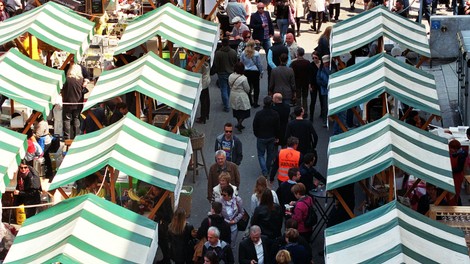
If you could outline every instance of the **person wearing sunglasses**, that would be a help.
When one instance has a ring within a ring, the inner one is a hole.
[[[14,192],[15,204],[17,206],[24,204],[25,205],[36,205],[41,203],[40,196],[42,189],[40,179],[36,172],[32,167],[28,165],[26,160],[22,160],[19,166],[17,174],[17,184],[16,188]],[[28,218],[36,214],[37,207],[31,208],[25,208],[26,217]]]

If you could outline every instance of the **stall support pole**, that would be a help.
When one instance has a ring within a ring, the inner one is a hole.
[[[388,198],[389,202],[393,200],[394,198],[395,189],[394,182],[394,173],[390,171],[388,171],[389,183],[389,196]]]
[[[174,60],[173,53],[174,55],[173,48],[173,43],[170,41],[166,42],[168,43],[168,48],[170,55],[170,63],[173,64],[174,64]],[[185,3],[186,0],[184,0]]]
[[[425,130],[434,118],[435,117],[437,117],[433,114],[432,114],[425,123],[425,124],[422,125],[421,129],[424,130]]]
[[[406,119],[409,115],[413,109],[414,108],[410,106],[404,114],[400,120],[403,121],[407,120]]]
[[[382,116],[383,116],[388,112],[387,109],[388,111],[387,102],[387,98],[386,93],[385,93],[381,95],[382,97]]]
[[[198,61],[193,71],[194,72],[199,72],[200,68],[202,67],[205,62],[206,61],[208,60],[208,56],[204,56],[201,60]]]
[[[173,109],[172,110],[169,116],[165,122],[164,123],[162,127],[164,129],[168,126],[171,120],[174,116],[175,115],[177,110]]]
[[[128,175],[128,181],[129,189],[132,189],[133,187],[133,178],[132,177]]]
[[[172,130],[173,133],[176,133],[179,128],[183,123],[185,121],[190,117],[186,114],[183,114],[183,116],[180,116],[179,120],[175,127]]]
[[[116,201],[115,184],[115,178],[116,180],[115,173],[115,169],[113,167],[109,166],[110,184],[111,202],[115,203],[116,205]]]
[[[66,199],[70,198],[69,197],[61,187],[60,187],[57,189],[62,196]]]
[[[12,99],[10,99],[10,119],[14,118],[13,117],[14,111],[14,100]]]
[[[210,20],[212,16],[215,12],[218,6],[223,2],[225,1],[223,0],[218,0],[216,4],[214,6],[209,14],[209,16],[208,14],[205,18],[206,20]]]
[[[362,117],[355,107],[351,108],[356,118],[357,118],[361,125],[365,125],[365,122],[362,118]]]
[[[161,197],[158,202],[155,206],[151,211],[148,217],[149,219],[153,220],[155,216],[156,213],[166,199],[170,193],[168,190],[166,190]]]
[[[406,197],[414,190],[421,181],[422,180],[418,178],[406,192],[403,196]]]
[[[163,57],[163,53],[162,40],[160,35],[157,36],[158,44],[158,50],[159,54],[158,54],[160,57],[161,58]]]
[[[141,113],[141,106],[140,93],[136,91],[133,93],[135,93],[136,103],[136,116],[140,121]]]
[[[148,110],[147,115],[148,123],[151,124],[153,123],[153,99],[149,97],[147,97],[146,101],[145,99],[145,104]]]
[[[350,217],[351,219],[355,217],[354,213],[351,210],[342,197],[336,189],[332,190],[332,191],[335,196],[336,196],[339,201]]]
[[[74,54],[69,54],[69,55],[66,59],[62,65],[59,69],[62,70],[64,70],[66,66],[69,62],[73,60],[74,56]]]
[[[448,191],[443,191],[443,192],[436,200],[434,204],[435,206],[436,204],[436,206],[440,204],[440,203],[445,197],[448,193]]]
[[[92,118],[92,119],[99,129],[102,129],[103,127],[103,125],[101,123],[93,113],[92,111],[88,110],[87,113],[88,117]]]
[[[30,55],[26,50],[24,47],[22,42],[18,40],[18,38],[17,38],[15,39],[14,40],[14,41],[17,46],[17,48],[18,48],[20,52],[29,57],[30,57]]]

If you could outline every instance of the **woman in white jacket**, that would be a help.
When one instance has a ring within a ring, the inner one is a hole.
[[[321,27],[323,19],[323,15],[325,10],[325,0],[309,0],[308,6],[309,6],[310,15],[311,15],[313,21],[313,25],[311,27],[318,35],[321,31]]]

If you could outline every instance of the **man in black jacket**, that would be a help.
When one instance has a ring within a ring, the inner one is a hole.
[[[226,123],[224,126],[224,133],[223,133],[216,137],[214,151],[220,150],[224,150],[226,154],[226,160],[230,161],[236,164],[236,165],[240,165],[243,158],[242,145],[240,139],[233,134],[233,125],[230,123]]]
[[[279,115],[276,111],[272,109],[272,98],[268,96],[264,98],[264,105],[263,109],[257,112],[253,121],[253,128],[254,134],[257,139],[257,148],[258,160],[263,174],[266,178],[269,172],[268,170],[275,156],[275,143],[279,140],[280,132],[280,124]],[[266,158],[264,157],[266,152]]]
[[[35,170],[31,166],[27,165],[26,160],[22,160],[19,166],[17,177],[17,184],[15,192],[14,190],[15,200],[15,205],[22,205],[20,204],[29,205],[37,205],[41,203],[40,196],[42,189],[40,179]],[[26,217],[28,218],[36,214],[36,207],[31,208],[25,208]]]
[[[250,233],[249,238],[242,240],[239,245],[239,264],[266,264],[271,263],[270,256],[270,252],[271,246],[267,237],[261,234],[261,230],[259,226],[255,225],[250,227]]]
[[[274,34],[274,29],[272,21],[269,12],[264,10],[265,6],[261,1],[257,5],[257,12],[252,13],[250,20],[250,26],[253,30],[252,37],[254,40],[258,40],[265,51],[267,53],[271,46],[271,38]]]
[[[297,150],[301,152],[302,156],[316,149],[317,142],[318,140],[318,136],[314,128],[312,123],[308,120],[303,118],[304,114],[304,109],[300,106],[296,106],[294,109],[294,113],[296,117],[294,120],[290,121],[287,125],[285,137],[288,138],[293,136],[299,139],[299,144]]]
[[[202,221],[200,226],[197,232],[197,238],[201,240],[204,236],[207,240],[207,232],[210,226],[214,226],[217,227],[220,233],[220,239],[224,241],[229,244],[231,244],[231,234],[230,225],[226,222],[221,214],[222,210],[222,204],[219,202],[213,202],[210,215]]]

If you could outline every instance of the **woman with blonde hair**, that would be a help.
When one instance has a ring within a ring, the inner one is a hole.
[[[186,220],[186,211],[182,208],[178,208],[175,213],[168,227],[168,231],[170,248],[170,258],[177,264],[192,263],[191,258],[194,252],[189,246],[189,242],[192,237],[191,233],[194,228]]]
[[[275,259],[277,264],[289,264],[293,262],[291,262],[292,260],[289,251],[288,251],[284,249],[277,252],[276,257]]]
[[[326,27],[324,32],[320,37],[318,41],[318,45],[316,50],[318,53],[320,59],[325,55],[329,55],[330,53],[329,48],[330,50],[330,39],[332,30],[332,26],[327,26],[329,27]]]
[[[213,201],[221,197],[221,191],[223,187],[228,186],[230,185],[234,190],[234,195],[237,196],[238,196],[238,194],[237,187],[231,184],[230,183],[231,176],[230,175],[228,172],[221,172],[218,178],[219,182],[219,184],[213,188]]]
[[[267,183],[267,179],[263,176],[259,176],[256,182],[251,199],[251,215],[253,215],[254,211],[257,206],[259,206],[262,194],[263,194],[264,190],[268,189]],[[273,198],[274,203],[279,205],[279,200],[277,195],[275,191],[271,189],[271,191]]]
[[[250,88],[249,95],[250,103],[254,108],[259,107],[258,101],[259,97],[260,89],[260,77],[262,77],[263,69],[261,62],[260,56],[259,52],[255,49],[256,43],[255,41],[251,39],[246,44],[246,46],[240,57],[240,61],[245,65],[245,76],[247,77]],[[253,98],[251,95],[253,92]]]

